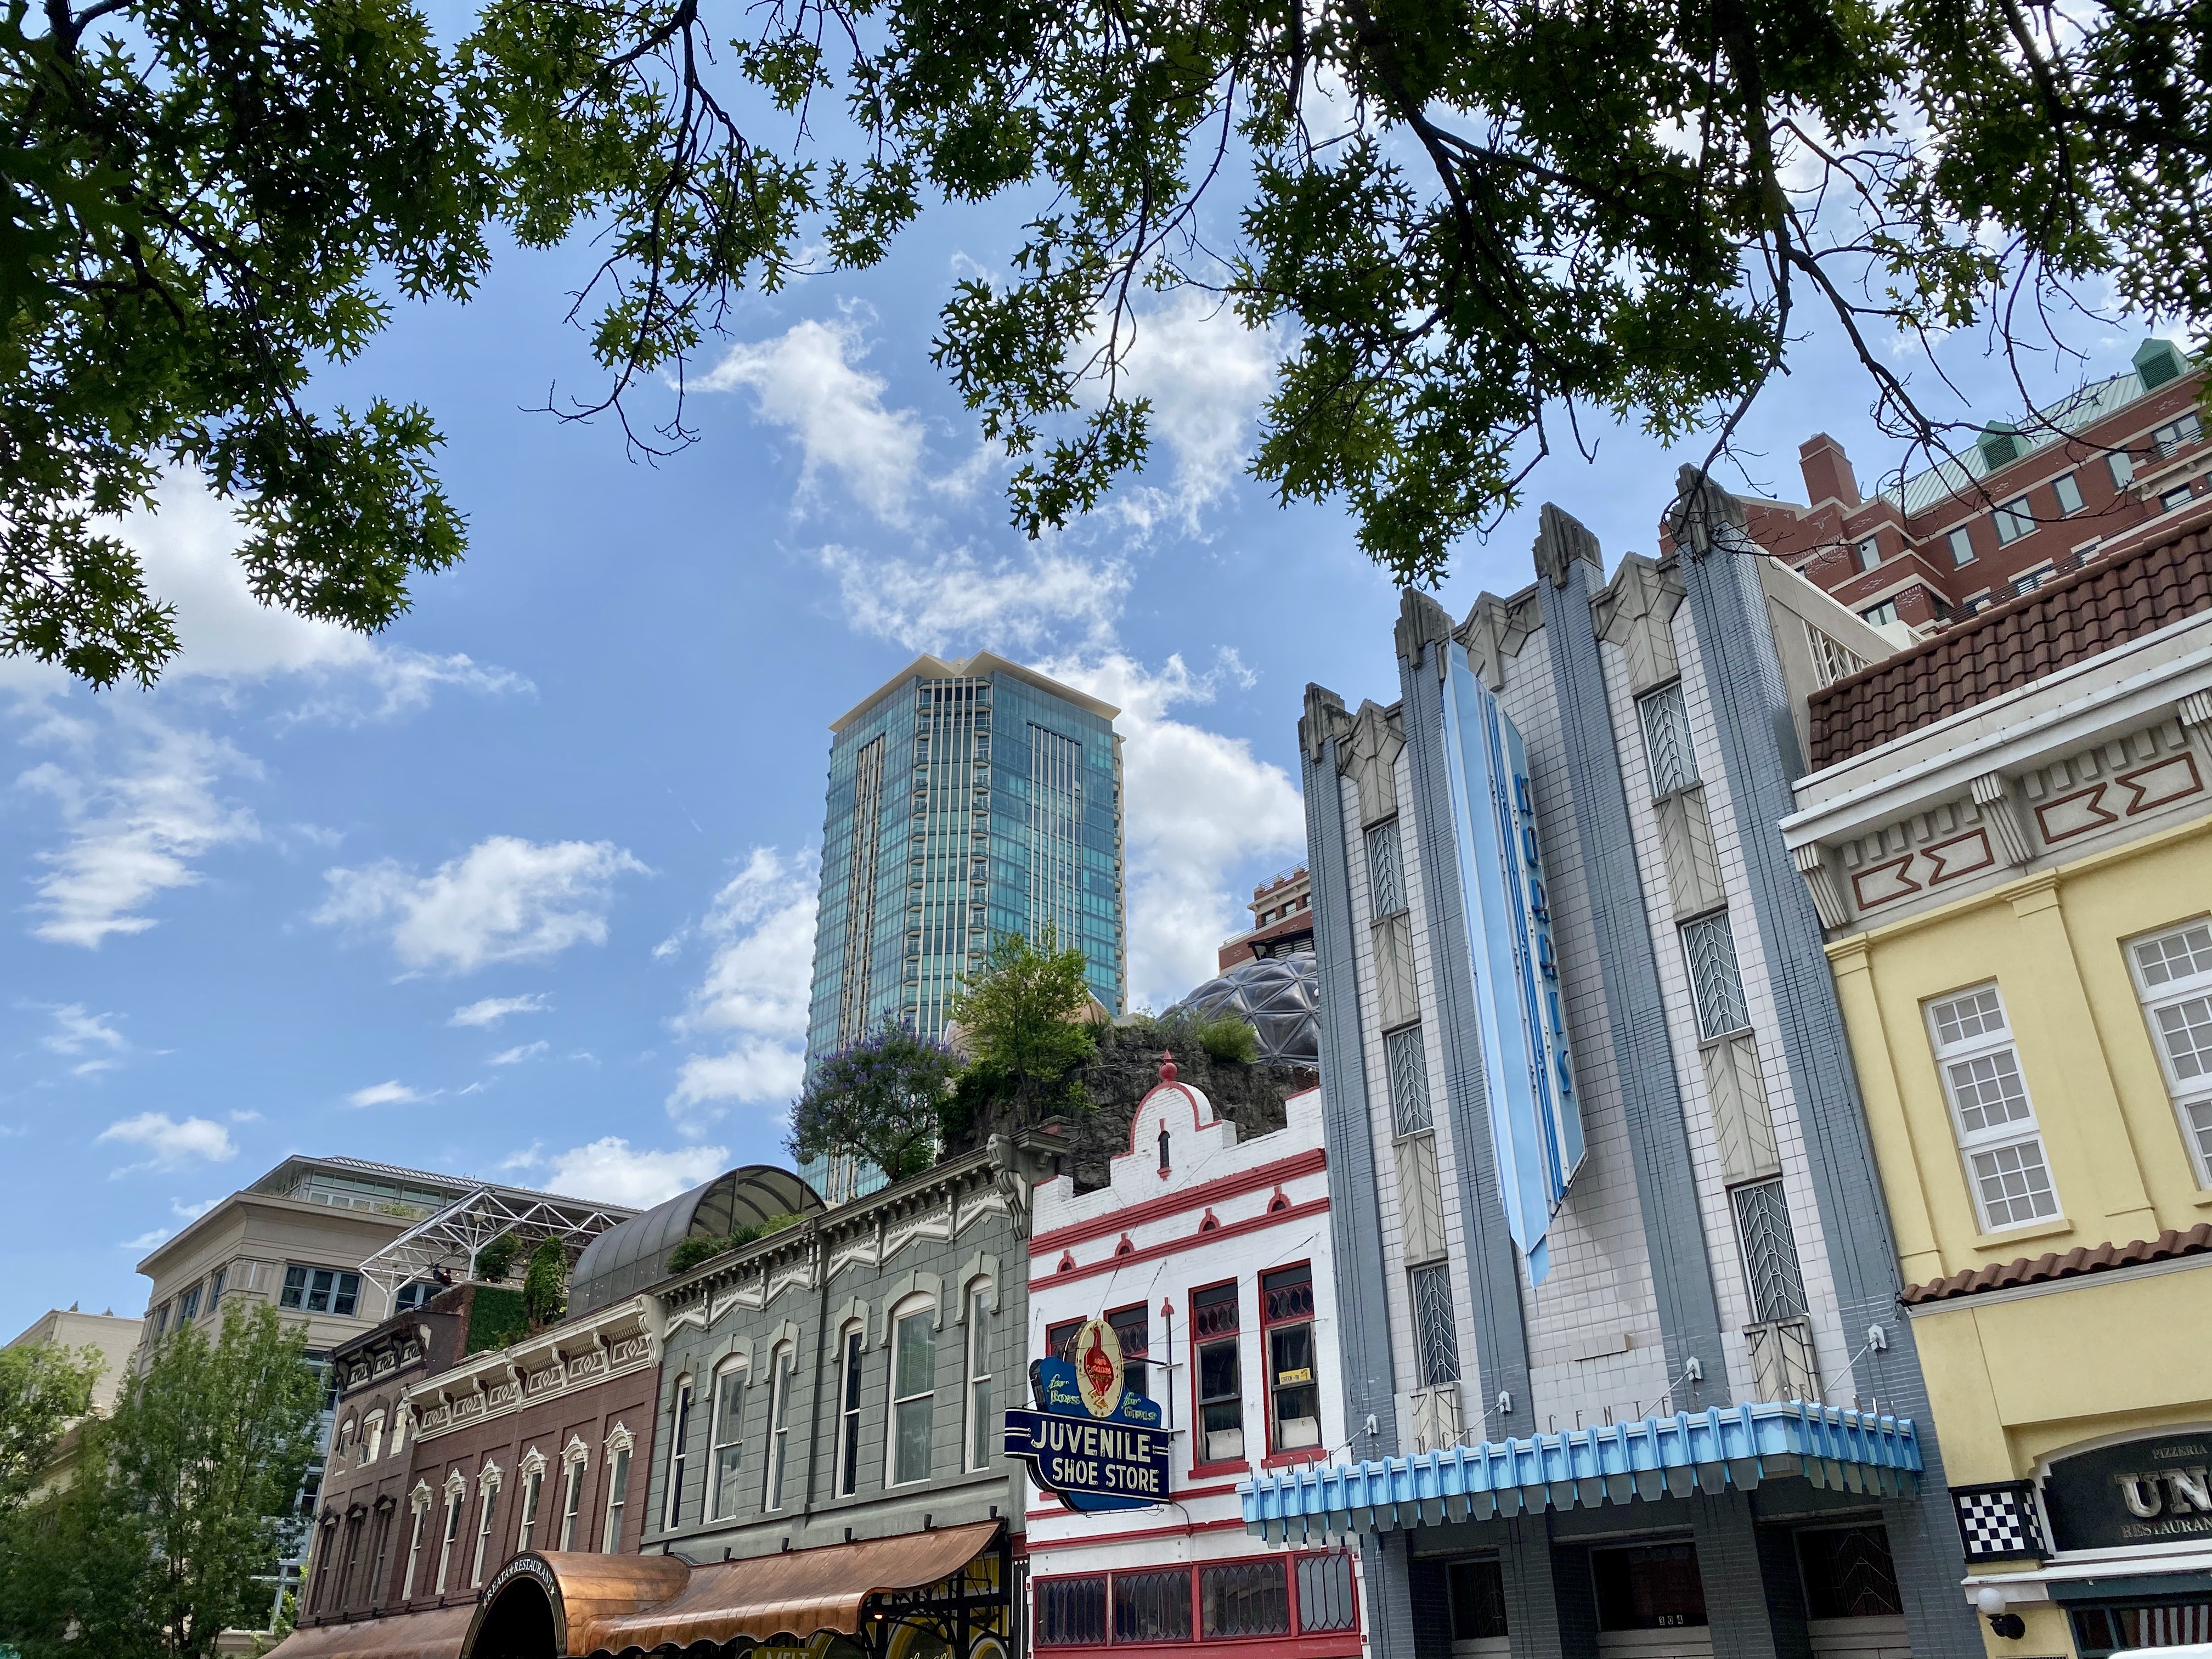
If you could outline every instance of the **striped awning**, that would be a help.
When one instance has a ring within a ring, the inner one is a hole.
[[[1551,1434],[1457,1446],[1409,1456],[1290,1470],[1238,1485],[1248,1532],[1275,1542],[1510,1516],[1522,1512],[1756,1488],[1765,1479],[1800,1476],[1816,1486],[1867,1495],[1901,1497],[1917,1493],[1922,1461],[1911,1419],[1869,1414],[1807,1402],[1751,1402]]]

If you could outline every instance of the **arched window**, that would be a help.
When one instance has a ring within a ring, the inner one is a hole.
[[[763,1508],[771,1510],[781,1509],[783,1500],[788,1442],[788,1419],[795,1360],[794,1350],[790,1343],[778,1344],[771,1354]]]
[[[631,1461],[632,1440],[629,1431],[618,1423],[607,1439],[608,1463],[608,1494],[602,1532],[602,1553],[617,1553],[621,1547],[623,1522],[626,1510],[627,1485]]]
[[[580,1438],[574,1438],[563,1454],[564,1468],[563,1494],[559,1547],[563,1552],[575,1549],[588,1453]]]
[[[426,1483],[419,1483],[410,1498],[411,1519],[410,1539],[402,1592],[402,1601],[412,1598],[420,1559],[425,1522],[431,1503],[431,1492]]]
[[[386,1421],[385,1413],[380,1410],[370,1414],[366,1420],[364,1427],[364,1448],[362,1460],[364,1464],[377,1462],[381,1454]]]
[[[470,1583],[472,1589],[481,1588],[493,1528],[496,1502],[501,1485],[501,1473],[495,1464],[487,1463],[479,1477],[479,1520],[473,1556]]]
[[[738,1480],[742,1462],[743,1404],[746,1372],[742,1357],[725,1361],[714,1376],[709,1440],[712,1450],[710,1509],[713,1519],[726,1519],[733,1516],[738,1503]]]
[[[930,1473],[936,1375],[935,1298],[925,1292],[906,1298],[892,1311],[890,1337],[891,1410],[890,1413],[887,1485],[907,1484],[927,1479]]]
[[[967,1468],[979,1471],[989,1468],[993,1452],[991,1430],[992,1419],[993,1331],[995,1310],[994,1288],[989,1278],[979,1277],[970,1281],[965,1291],[968,1329],[965,1347],[967,1374],[966,1396],[967,1431],[964,1438]]]
[[[447,1590],[453,1555],[460,1528],[466,1491],[466,1480],[457,1470],[449,1480],[446,1490],[446,1504],[441,1533],[441,1543],[434,1592],[441,1595]]]
[[[694,1389],[693,1378],[686,1374],[677,1380],[672,1404],[666,1490],[663,1526],[671,1530],[681,1525],[684,1488],[688,1462],[688,1447]]]
[[[518,1468],[523,1485],[517,1548],[519,1553],[534,1548],[541,1506],[546,1461],[542,1452],[532,1448],[519,1462]]]
[[[860,1401],[864,1369],[865,1324],[857,1321],[848,1324],[841,1334],[837,1440],[838,1480],[837,1492],[843,1497],[856,1493],[860,1455]]]

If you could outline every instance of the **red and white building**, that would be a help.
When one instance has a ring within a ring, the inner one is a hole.
[[[1128,1150],[1111,1160],[1108,1185],[1082,1192],[1065,1173],[1036,1187],[1030,1243],[1030,1358],[1066,1357],[1084,1320],[1103,1317],[1114,1326],[1125,1358],[1125,1384],[1158,1401],[1176,1437],[1170,1503],[1146,1508],[1079,1515],[1032,1487],[1027,1516],[1032,1644],[1039,1659],[1354,1659],[1363,1650],[1358,1556],[1342,1550],[1266,1548],[1247,1534],[1236,1486],[1258,1471],[1324,1460],[1349,1440],[1334,1361],[1338,1348],[1320,1091],[1290,1098],[1285,1128],[1243,1140],[1197,1088],[1178,1082],[1170,1060],[1133,1115]]]

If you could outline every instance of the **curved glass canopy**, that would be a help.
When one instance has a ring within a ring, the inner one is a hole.
[[[779,1215],[810,1215],[825,1208],[821,1198],[793,1171],[775,1166],[748,1165],[729,1171],[615,1226],[592,1241],[578,1261],[571,1277],[569,1310],[572,1316],[593,1311],[667,1277],[667,1261],[675,1247],[687,1237],[722,1237],[744,1226],[757,1226]]]

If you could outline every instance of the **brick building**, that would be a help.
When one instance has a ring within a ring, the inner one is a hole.
[[[1314,939],[1310,878],[1303,862],[1255,885],[1249,907],[1253,927],[1224,942],[1218,951],[1218,969],[1224,973],[1243,962],[1287,955],[1296,951],[1313,951]]]
[[[2090,385],[2021,422],[1992,422],[1963,453],[1864,498],[1842,445],[1823,432],[1799,448],[1807,504],[1741,497],[1749,537],[1877,627],[1895,623],[1918,633],[2001,602],[2075,568],[2171,535],[2171,515],[2212,493],[2212,454],[2197,409],[2206,372],[2172,343],[2149,339],[2135,352],[2130,371]]]

